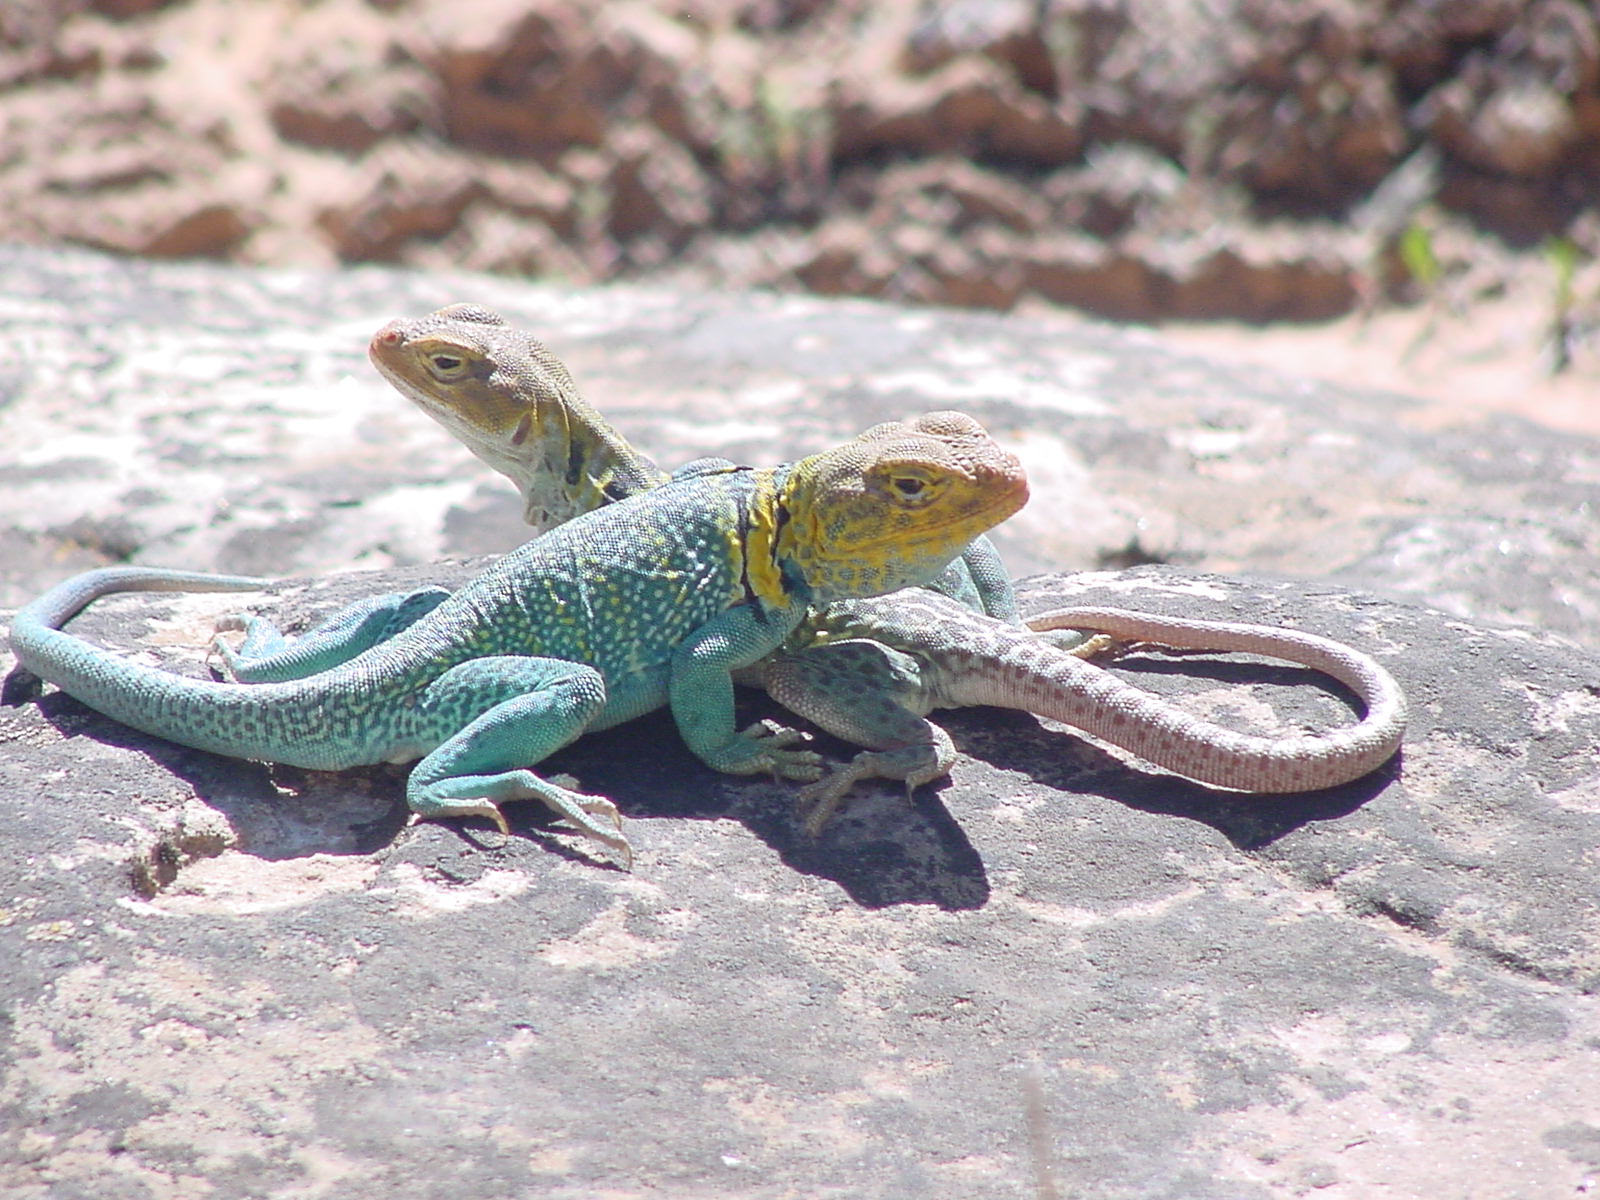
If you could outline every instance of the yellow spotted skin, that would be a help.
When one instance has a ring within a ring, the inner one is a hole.
[[[276,679],[244,685],[179,677],[109,655],[62,631],[70,617],[100,595],[127,590],[226,591],[260,587],[262,580],[140,568],[113,568],[70,579],[17,613],[11,644],[21,666],[117,721],[179,743],[228,755],[324,770],[422,758],[408,780],[407,801],[420,816],[484,815],[504,826],[500,803],[537,797],[585,834],[628,855],[611,802],[558,787],[527,769],[586,730],[607,727],[667,703],[690,750],[717,770],[815,780],[822,772],[816,754],[788,748],[792,733],[762,736],[735,732],[731,675],[778,649],[815,604],[922,582],[939,572],[971,538],[1019,509],[1027,495],[1020,464],[991,441],[975,455],[986,436],[965,417],[959,454],[945,427],[882,426],[843,446],[777,469],[727,468],[669,482],[630,499],[586,513],[516,550],[451,596],[436,589],[351,609],[359,635],[342,643],[326,670],[298,659]],[[827,530],[832,545],[802,545],[794,530]]]

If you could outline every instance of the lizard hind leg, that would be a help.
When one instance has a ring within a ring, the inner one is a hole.
[[[927,710],[919,663],[910,655],[867,639],[848,639],[775,656],[764,665],[764,686],[776,701],[830,733],[867,749],[798,792],[798,803],[811,808],[804,825],[809,834],[818,834],[857,782],[875,777],[904,781],[909,796],[916,787],[947,774],[957,755],[946,731],[924,718]]]
[[[631,868],[633,847],[620,831],[621,817],[610,799],[573,790],[568,777],[542,778],[528,768],[577,738],[606,705],[605,681],[588,665],[547,658],[503,656],[474,659],[450,669],[426,689],[419,706],[419,721],[425,726],[454,731],[415,766],[407,784],[407,802],[419,819],[471,816],[486,816],[504,833],[510,834],[500,806],[514,800],[537,799],[581,834],[616,851]]]
[[[290,639],[264,618],[243,614],[228,615],[217,622],[217,632],[244,632],[244,638],[236,648],[217,635],[211,646],[222,660],[225,674],[236,683],[278,682],[303,678],[339,666],[389,639],[427,615],[451,594],[445,588],[429,587],[412,592],[378,595],[348,606],[299,637]]]

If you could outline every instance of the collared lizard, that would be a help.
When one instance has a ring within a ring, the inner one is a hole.
[[[1316,635],[1251,624],[1177,620],[1118,609],[1078,608],[1039,614],[1020,627],[1008,577],[985,537],[952,566],[939,586],[834,604],[811,613],[782,648],[745,674],[786,707],[832,733],[869,749],[801,792],[801,800],[815,803],[807,827],[818,830],[856,780],[875,776],[904,780],[909,789],[947,773],[956,755],[947,733],[924,718],[935,708],[985,704],[1020,709],[1066,722],[1157,765],[1209,784],[1265,794],[1317,790],[1356,780],[1386,762],[1399,747],[1406,723],[1405,698],[1392,676],[1366,654]],[[562,513],[608,502],[638,486],[657,486],[669,476],[627,442],[581,396],[569,372],[547,348],[488,309],[468,304],[449,306],[423,318],[394,320],[374,337],[369,351],[374,364],[404,394],[520,489],[529,512]],[[1179,648],[1256,653],[1329,673],[1356,693],[1368,710],[1359,723],[1323,734],[1272,738],[1244,735],[1197,718],[1085,661],[1111,639]]]
[[[1161,767],[1210,784],[1265,794],[1317,790],[1357,779],[1393,757],[1407,721],[1403,695],[1391,676],[1369,657],[1326,638],[1258,625],[1174,620],[1117,609],[1061,609],[1018,624],[1008,578],[985,538],[947,571],[938,590],[914,589],[814,610],[784,646],[739,676],[829,732],[868,749],[799,793],[813,808],[806,825],[817,831],[857,779],[876,777],[904,780],[909,789],[947,773],[957,754],[946,732],[925,718],[934,708],[986,704],[1020,709],[1066,722]],[[478,305],[453,305],[422,318],[395,320],[373,337],[371,359],[392,384],[521,490],[528,514],[557,519],[702,469],[695,463],[670,476],[629,444],[582,398],[566,368],[536,339]],[[1246,736],[1194,717],[1084,661],[1114,638],[1174,647],[1261,654],[1316,668],[1350,686],[1368,709],[1360,723],[1324,734],[1276,738]],[[220,648],[240,678],[277,678],[350,655],[404,625],[410,610],[437,601],[432,595],[381,596],[290,643],[265,623],[252,622],[240,652]]]
[[[11,623],[10,644],[21,666],[102,713],[145,732],[203,750],[319,770],[421,758],[407,780],[407,802],[420,818],[481,815],[507,829],[499,805],[535,797],[588,837],[631,857],[614,804],[542,778],[527,769],[589,729],[605,728],[667,704],[689,749],[715,770],[815,780],[822,772],[817,754],[791,746],[798,733],[773,727],[735,731],[731,673],[774,652],[813,606],[922,582],[938,573],[971,538],[1018,510],[1028,494],[1020,464],[962,413],[940,413],[876,427],[845,445],[775,469],[727,468],[671,482],[580,516],[514,551],[400,631],[330,669],[281,682],[244,686],[171,674],[121,659],[62,631],[72,616],[101,595],[134,590],[241,591],[261,588],[265,580],[146,568],[109,568],[73,577],[23,608]]]

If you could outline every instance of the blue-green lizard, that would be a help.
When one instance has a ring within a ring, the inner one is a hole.
[[[1028,490],[1019,463],[962,413],[940,413],[875,428],[843,446],[776,469],[725,468],[668,483],[578,517],[512,552],[455,594],[421,602],[422,615],[326,670],[253,686],[188,678],[130,663],[60,631],[67,620],[100,595],[131,590],[240,591],[260,588],[265,580],[143,568],[110,568],[72,578],[20,610],[9,635],[19,665],[108,716],[145,732],[212,752],[322,770],[420,758],[407,784],[407,803],[420,818],[482,815],[506,830],[501,803],[535,797],[587,836],[631,857],[614,804],[540,777],[529,768],[588,729],[607,728],[667,703],[690,750],[716,770],[814,780],[822,773],[817,754],[791,747],[797,732],[773,728],[735,731],[731,673],[777,650],[813,606],[920,583],[938,574],[969,540],[1021,508]]]
[[[947,773],[956,755],[947,733],[924,717],[935,708],[985,704],[1022,709],[1069,723],[1169,770],[1218,786],[1268,793],[1317,790],[1359,778],[1391,758],[1400,743],[1407,719],[1403,695],[1390,674],[1365,654],[1316,635],[1255,625],[1173,619],[1115,609],[1079,608],[1039,614],[1022,627],[1008,576],[988,540],[981,537],[930,587],[832,604],[812,612],[779,651],[743,673],[740,680],[761,685],[781,704],[840,737],[870,749],[800,793],[815,805],[807,825],[815,832],[858,778],[902,779],[911,788]],[[624,439],[584,400],[564,365],[538,341],[489,310],[469,304],[392,322],[375,336],[369,349],[374,364],[403,393],[522,491],[529,520],[559,520],[701,469],[692,463],[671,477]],[[1114,639],[1180,648],[1257,653],[1324,670],[1354,690],[1368,709],[1361,723],[1325,734],[1269,738],[1243,735],[1196,718],[1084,661]],[[274,632],[259,643],[263,651],[284,649]]]
[[[1391,676],[1366,655],[1314,635],[1243,624],[1176,620],[1112,609],[1061,610],[1018,623],[1009,581],[986,538],[977,540],[932,587],[814,609],[778,651],[737,675],[822,728],[868,749],[799,793],[813,808],[807,826],[816,831],[858,778],[893,777],[913,788],[947,773],[957,755],[946,731],[924,718],[935,708],[983,704],[1019,708],[1069,723],[1169,770],[1212,784],[1257,792],[1295,792],[1334,786],[1370,772],[1392,756],[1405,729],[1405,700]],[[530,521],[562,520],[702,469],[716,469],[719,459],[692,464],[670,477],[624,439],[583,399],[565,367],[538,340],[477,305],[454,305],[419,319],[394,320],[373,338],[370,357],[389,381],[522,491]],[[1368,707],[1361,723],[1320,736],[1249,737],[1203,721],[1083,661],[1114,638],[1174,647],[1255,652],[1315,667],[1349,685]],[[292,642],[263,621],[246,621],[248,637],[238,652],[219,647],[240,679],[283,678],[345,658],[391,635],[445,592],[377,597]]]

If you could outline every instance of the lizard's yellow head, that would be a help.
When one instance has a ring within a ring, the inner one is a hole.
[[[1029,491],[1020,461],[997,444],[977,421],[959,412],[937,412],[907,422],[876,425],[848,444],[796,462],[782,487],[782,503],[789,517],[778,532],[776,552],[799,569],[816,601],[875,595],[932,580],[972,539],[1016,512],[1025,504]]]

